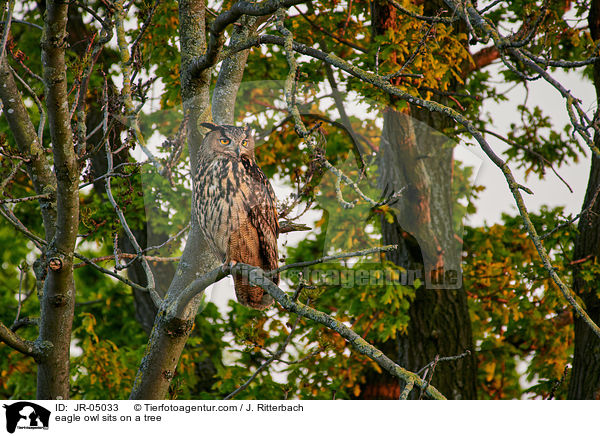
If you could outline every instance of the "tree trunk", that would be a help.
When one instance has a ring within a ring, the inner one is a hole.
[[[574,260],[589,259],[585,262],[573,265],[574,282],[573,290],[582,300],[587,313],[595,323],[600,323],[600,274],[590,281],[584,281],[581,274],[582,269],[590,269],[590,263],[597,263],[600,253],[600,201],[598,193],[600,189],[600,158],[593,156],[587,191],[582,209],[587,211],[595,197],[595,201],[591,210],[583,213],[580,218],[578,227],[579,233],[575,243]],[[568,395],[568,399],[600,399],[600,340],[582,319],[574,316],[575,333],[573,366]],[[598,135],[596,135],[595,144],[600,145]]]
[[[405,190],[394,210],[396,218],[392,224],[382,219],[383,244],[399,244],[400,250],[388,254],[388,259],[422,278],[423,284],[416,292],[416,296],[409,310],[410,320],[407,334],[397,337],[394,345],[399,364],[411,371],[418,371],[436,358],[462,355],[467,349],[472,353],[457,360],[441,362],[436,366],[431,383],[450,399],[476,399],[476,368],[473,352],[472,335],[466,295],[461,284],[460,256],[461,248],[456,239],[453,226],[451,186],[452,174],[452,148],[443,145],[443,136],[435,134],[428,126],[413,119],[408,115],[390,110],[384,116],[384,128],[380,150],[380,186],[388,195],[403,187]],[[376,386],[365,387],[365,396],[380,391],[378,395],[393,394],[397,399],[401,386],[394,389],[383,387],[372,378]],[[418,397],[419,392],[413,392],[412,397]]]
[[[209,102],[210,70],[205,70],[196,78],[189,73],[189,65],[194,58],[200,56],[206,49],[205,26],[205,6],[203,0],[180,0],[179,7],[181,50],[181,67],[182,97],[185,116],[188,117],[188,146],[192,171],[196,173],[198,148],[202,139],[199,124],[205,120]],[[188,306],[186,312],[181,319],[169,318],[165,310],[161,310],[157,315],[144,357],[135,380],[130,399],[164,399],[167,393],[182,351],[189,337],[200,302],[200,298],[195,298]],[[197,220],[192,218],[188,239],[176,272],[165,297],[165,307],[176,298],[194,279],[218,265],[201,234]]]
[[[600,323],[600,273],[591,280],[586,282],[581,275],[582,269],[590,269],[590,264],[597,264],[600,255],[600,158],[593,153],[587,189],[578,226],[578,235],[575,242],[574,255],[574,260],[589,259],[584,262],[573,264],[573,271],[574,278],[573,290],[582,300],[587,313],[595,323]],[[575,316],[575,340],[573,366],[568,395],[568,399],[600,399],[600,340],[583,320]],[[592,0],[589,16],[589,24],[591,35],[595,41],[600,37],[600,0]],[[594,83],[596,90],[597,98],[600,99],[600,62],[596,61],[594,65]],[[594,140],[596,147],[600,146],[600,136],[596,134]]]
[[[431,383],[450,399],[476,399],[476,366],[466,294],[462,288],[460,261],[461,248],[457,243],[452,217],[453,200],[451,194],[452,166],[452,147],[445,143],[447,139],[435,131],[444,129],[446,121],[439,115],[410,106],[410,115],[390,110],[385,113],[380,149],[380,187],[388,197],[403,187],[404,191],[394,209],[396,217],[393,223],[381,220],[383,244],[399,244],[399,250],[388,254],[388,260],[421,276],[424,283],[418,290],[409,310],[410,318],[407,334],[385,344],[375,344],[383,351],[395,355],[399,364],[409,370],[418,371],[438,357],[458,356],[469,350],[470,354],[456,360],[440,362],[436,365]],[[369,370],[360,397],[366,399],[397,399],[403,386],[385,376]],[[373,2],[372,14],[375,34],[380,34],[395,23],[397,13],[390,5]],[[425,7],[425,15],[433,15],[442,4],[431,0]],[[409,398],[419,398],[419,392],[414,389]]]
[[[44,283],[43,294],[40,300],[41,312],[38,342],[53,344],[45,357],[38,361],[37,392],[37,399],[69,399],[69,380],[70,346],[75,297],[75,289],[73,275],[73,258],[79,222],[79,166],[73,145],[73,137],[69,114],[65,51],[63,41],[66,31],[68,4],[49,1],[46,9],[44,33],[42,40],[42,59],[45,94],[57,185],[56,196],[56,231],[46,250],[47,270],[48,274]]]

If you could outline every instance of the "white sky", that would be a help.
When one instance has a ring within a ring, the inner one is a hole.
[[[526,181],[524,171],[515,169],[515,165],[509,165],[513,171],[518,182],[528,187],[534,192],[533,196],[523,192],[525,203],[530,211],[538,211],[541,205],[556,206],[565,206],[565,214],[576,214],[580,212],[587,184],[591,160],[591,152],[584,146],[587,156],[580,156],[580,162],[556,170],[573,189],[573,193],[547,168],[545,180],[540,180],[532,174]],[[475,182],[487,187],[476,204],[478,211],[469,221],[470,225],[492,224],[498,222],[502,212],[517,213],[514,200],[502,173],[483,153],[479,148],[470,147],[471,151],[481,157],[483,163]],[[569,122],[565,101],[553,87],[541,79],[530,83],[528,104],[532,107],[536,105],[540,106],[545,114],[550,115],[553,125],[557,128],[561,128]],[[499,104],[485,103],[483,112],[491,112],[495,121],[494,129],[505,136],[512,122],[519,124],[520,120],[516,107],[523,102],[525,94],[522,88],[516,88],[508,94],[510,101]],[[588,81],[584,81],[579,73],[573,72],[567,74],[558,70],[551,75],[560,81],[577,98],[583,100],[582,108],[592,116],[596,103],[594,86]],[[499,140],[490,137],[489,142],[498,154],[508,147]]]

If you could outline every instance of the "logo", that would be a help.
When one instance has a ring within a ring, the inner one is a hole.
[[[48,429],[50,417],[50,411],[41,406],[31,402],[22,401],[8,405],[4,405],[6,417],[6,428],[9,433],[14,433],[16,428],[23,429]]]

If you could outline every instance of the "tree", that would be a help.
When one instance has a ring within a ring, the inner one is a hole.
[[[578,234],[575,242],[573,268],[574,279],[573,284],[574,292],[581,297],[591,318],[597,322],[600,318],[600,301],[597,289],[598,275],[597,261],[600,244],[600,235],[598,231],[598,216],[599,206],[596,201],[600,187],[600,162],[598,152],[593,152],[591,160],[591,166],[587,189],[578,225]],[[575,344],[573,366],[573,374],[569,387],[569,397],[573,399],[600,399],[600,369],[598,363],[598,353],[599,337],[590,334],[589,329],[585,328],[581,319],[575,318]],[[594,40],[598,39],[600,28],[600,3],[592,0],[588,17],[589,28],[591,36]],[[600,64],[597,59],[593,65],[593,80],[597,96],[600,99]],[[595,130],[593,140],[597,151],[600,138]]]
[[[385,191],[394,192],[402,186],[407,186],[406,194],[399,199],[397,219],[390,223],[382,218],[382,235],[384,243],[395,243],[404,247],[387,255],[394,263],[407,269],[421,271],[420,275],[428,281],[417,292],[410,310],[410,321],[407,334],[396,338],[399,360],[403,366],[417,370],[424,367],[438,356],[463,356],[436,369],[432,382],[453,399],[476,399],[476,368],[466,294],[460,286],[460,248],[455,238],[455,221],[453,211],[452,185],[443,182],[452,179],[453,165],[453,149],[441,138],[419,125],[419,120],[442,132],[449,124],[447,118],[408,105],[405,112],[390,111],[385,114],[382,139],[380,183]],[[466,41],[459,38],[465,27],[457,23],[444,38],[451,48],[442,53],[431,52],[435,64],[442,64],[433,70],[438,77],[449,75],[453,64],[461,66],[453,73],[459,76],[467,76],[463,68],[471,69],[467,60]],[[374,35],[385,35],[386,31],[395,32],[402,21],[398,15],[403,12],[390,3],[381,4],[373,2]],[[412,62],[409,57],[395,51],[391,57],[396,67],[408,71]],[[423,6],[423,14],[433,17],[444,4],[440,2],[426,2]],[[457,79],[447,77],[442,92],[458,93]],[[435,27],[435,23],[430,23],[413,53],[418,53]],[[446,104],[450,101],[448,97],[433,95],[432,99]],[[421,86],[426,86],[429,78],[421,79]],[[450,67],[445,73],[443,66]],[[438,56],[445,60],[439,63]]]
[[[570,308],[576,313],[574,374],[570,396],[585,398],[594,381],[576,374],[597,374],[597,365],[579,350],[600,333],[592,290],[578,300],[569,288],[571,250],[579,256],[574,262],[574,290],[582,293],[594,275],[597,244],[581,220],[578,240],[569,227],[576,219],[557,217],[558,209],[529,214],[521,194],[529,189],[515,179],[509,162],[538,175],[576,158],[581,146],[570,134],[574,132],[596,157],[595,124],[564,86],[552,78],[551,68],[583,68],[595,62],[594,30],[571,28],[564,19],[571,3],[530,1],[505,6],[496,1],[477,9],[469,2],[357,1],[346,3],[291,0],[225,2],[217,12],[201,0],[170,2],[107,2],[56,3],[5,2],[0,59],[2,117],[2,243],[16,247],[6,258],[3,322],[18,313],[11,328],[0,323],[0,337],[8,346],[0,350],[9,363],[1,390],[6,395],[31,395],[35,384],[37,398],[104,397],[115,394],[134,398],[197,397],[302,398],[400,397],[460,398],[521,396],[516,360],[530,357],[527,375],[540,381],[530,391],[541,396],[563,396],[557,383],[571,354]],[[277,175],[296,190],[279,208],[284,229],[299,230],[291,211],[300,203],[321,216],[311,236],[286,250],[287,293],[268,280],[268,273],[241,265],[218,265],[189,214],[190,181],[203,131],[199,123],[211,120],[222,124],[249,121],[268,144],[256,156],[269,176]],[[469,171],[451,158],[454,143],[474,141],[504,173],[523,223],[508,215],[498,227],[468,229],[461,239],[459,218],[474,210],[456,200],[475,200],[479,188],[470,186]],[[551,124],[538,108],[524,104],[512,131],[505,136],[492,130],[493,120],[480,113],[483,101],[504,99],[484,67],[501,58],[504,80],[525,87],[535,74],[555,87],[565,99],[571,118],[569,136]],[[277,300],[279,307],[263,314],[232,303],[226,315],[201,296],[207,286],[235,271],[243,271]],[[383,115],[383,129],[348,108],[362,101]],[[424,288],[462,269],[464,279],[431,291]],[[509,146],[504,160],[486,140],[495,134]],[[590,187],[583,210],[591,216],[596,192]],[[286,383],[274,379],[274,364],[285,365]],[[167,139],[158,147],[148,146],[154,130]],[[514,35],[504,36],[502,23],[521,26]],[[37,381],[15,374],[36,366]],[[160,89],[160,109],[153,107],[151,89]],[[72,337],[82,350],[81,356],[69,356]],[[563,326],[564,342],[549,334],[555,326]],[[405,281],[406,270],[423,272],[418,280]],[[576,17],[585,17],[585,4],[573,5]],[[506,377],[493,369],[498,365],[511,367]],[[471,55],[468,45],[480,42],[484,47]],[[501,258],[517,246],[521,252]],[[36,320],[20,316],[40,312]],[[475,254],[488,252],[484,263]]]

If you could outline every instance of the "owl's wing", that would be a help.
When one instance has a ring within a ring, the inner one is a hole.
[[[242,163],[253,182],[251,200],[248,206],[248,213],[250,224],[256,229],[259,242],[259,252],[265,270],[272,270],[278,268],[278,260],[277,239],[279,232],[278,218],[276,208],[276,198],[272,188],[268,180],[260,168],[253,162],[248,159],[242,159]],[[279,276],[273,278],[274,283],[279,283]]]

